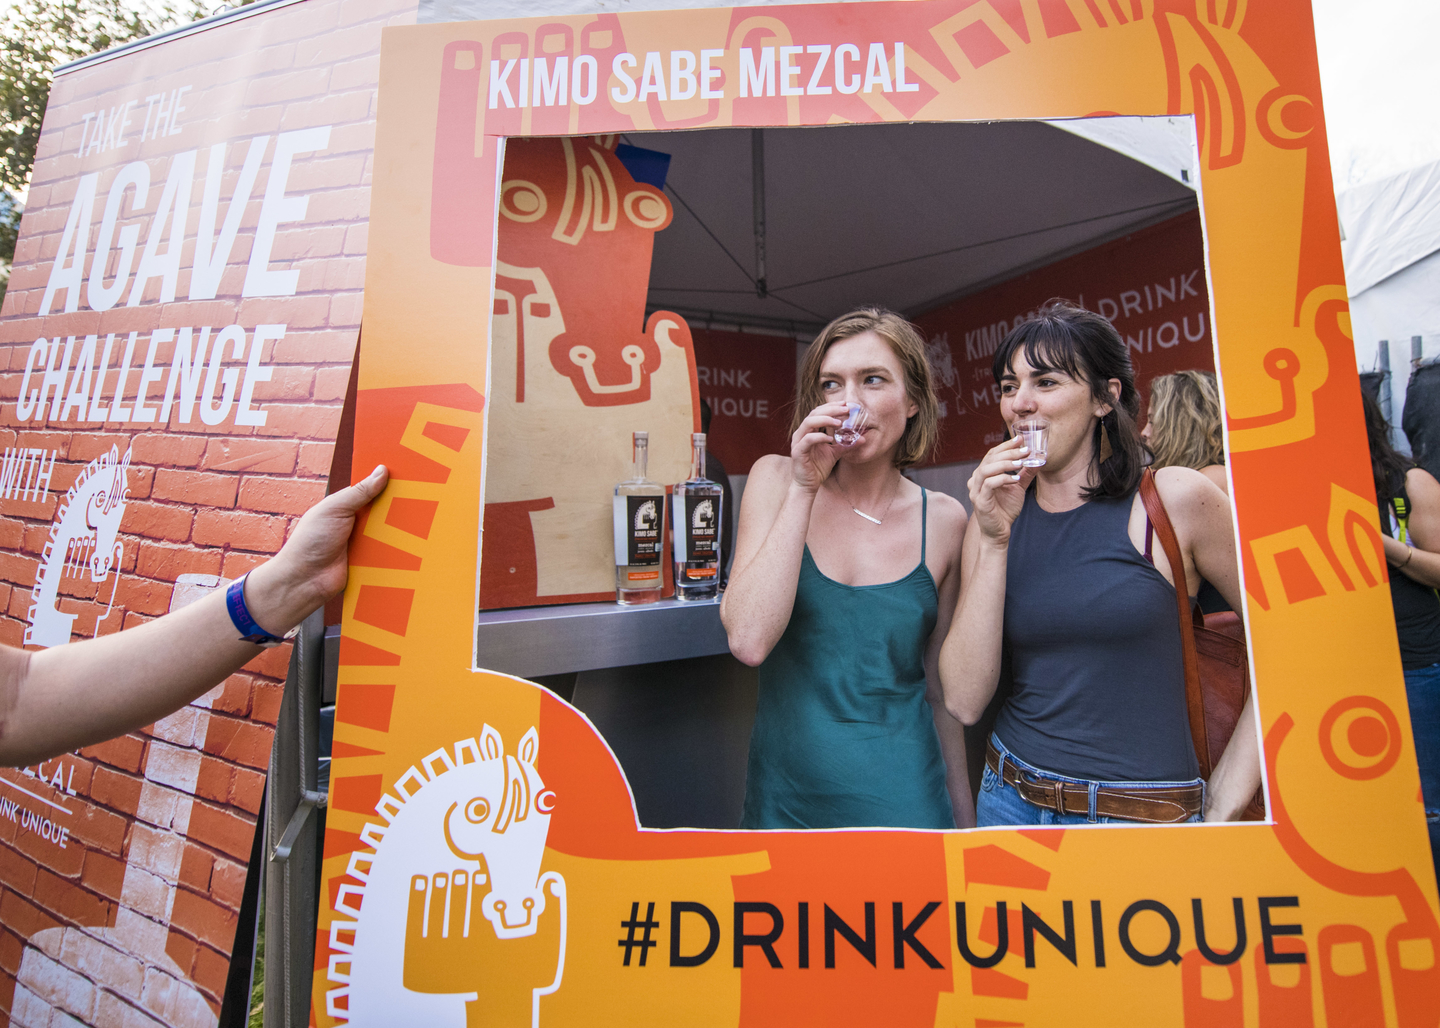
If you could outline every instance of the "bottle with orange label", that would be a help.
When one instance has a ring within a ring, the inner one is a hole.
[[[673,517],[672,534],[676,598],[685,602],[712,599],[718,594],[720,539],[723,493],[720,485],[706,478],[706,434],[692,433],[692,465],[689,479],[673,487]]]
[[[656,602],[661,598],[662,586],[663,533],[666,498],[666,487],[647,478],[648,450],[648,432],[639,431],[633,434],[634,463],[631,477],[615,486],[613,505],[614,547],[615,551],[617,603],[634,605]]]

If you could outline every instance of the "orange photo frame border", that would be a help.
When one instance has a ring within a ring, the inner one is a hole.
[[[384,35],[355,446],[356,472],[386,462],[393,482],[358,527],[345,602],[336,733],[313,999],[318,1025],[365,1019],[350,918],[385,917],[373,871],[404,803],[444,771],[435,754],[490,726],[509,748],[535,727],[544,786],[558,796],[542,862],[569,883],[562,985],[546,993],[532,947],[490,939],[482,957],[455,963],[453,991],[545,1024],[631,1024],[640,1009],[658,1024],[919,1024],[1434,1025],[1440,1018],[1440,924],[1361,415],[1309,4],[1292,0],[919,0],[907,2],[595,14],[389,28]],[[490,300],[497,175],[506,135],[602,135],[649,129],[1059,118],[1113,114],[1195,117],[1208,266],[1272,822],[1259,824],[1054,830],[744,832],[640,829],[618,763],[584,716],[535,684],[472,668]],[[500,46],[539,56],[544,35],[562,37],[563,54],[599,53],[598,99],[587,105],[488,109],[483,85],[476,103],[472,176],[479,262],[466,268],[434,260],[429,244],[436,133],[469,126],[437,111],[440,69],[448,45],[467,40],[483,48],[483,73]],[[907,91],[736,98],[741,47],[835,45],[882,43],[891,75],[903,42]],[[615,102],[612,55],[648,53],[722,51],[725,98]],[[701,904],[718,915],[720,951],[701,966],[670,966],[666,933],[683,924],[689,948],[705,929],[677,903]],[[832,914],[855,932],[870,918],[871,960],[841,933],[833,968],[822,966],[822,935],[834,945]],[[770,952],[755,942],[767,903],[789,919]],[[623,958],[643,916],[656,943],[644,968]],[[1211,958],[1235,945],[1237,908],[1249,935],[1235,960]],[[963,957],[991,952],[1008,935],[1008,955],[988,968]],[[1209,950],[1196,938],[1200,911],[1210,919]],[[941,916],[911,920],[935,900]],[[920,959],[913,938],[942,965]]]

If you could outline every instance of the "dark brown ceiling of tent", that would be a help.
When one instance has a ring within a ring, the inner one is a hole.
[[[977,124],[900,124],[763,130],[767,297],[757,296],[751,129],[626,134],[625,142],[671,155],[666,188],[676,212],[671,225],[656,236],[648,305],[677,311],[697,325],[713,322],[809,331],[860,303],[877,303],[914,316],[968,293],[1194,207],[1196,193],[1139,161],[1039,121]]]

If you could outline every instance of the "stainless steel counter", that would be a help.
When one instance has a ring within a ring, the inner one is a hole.
[[[670,599],[647,605],[626,607],[613,603],[594,603],[480,612],[476,636],[476,667],[526,677],[611,668],[727,653],[727,640],[719,619],[719,601],[685,602]]]

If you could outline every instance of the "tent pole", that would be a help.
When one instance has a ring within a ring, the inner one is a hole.
[[[752,177],[756,263],[756,287],[758,298],[766,298],[768,294],[767,282],[765,242],[765,185],[763,128],[752,128]]]
[[[1377,364],[1381,377],[1378,390],[1378,402],[1385,419],[1388,424],[1392,425],[1392,444],[1393,442],[1392,393],[1389,343],[1388,338],[1380,341],[1377,350]]]

